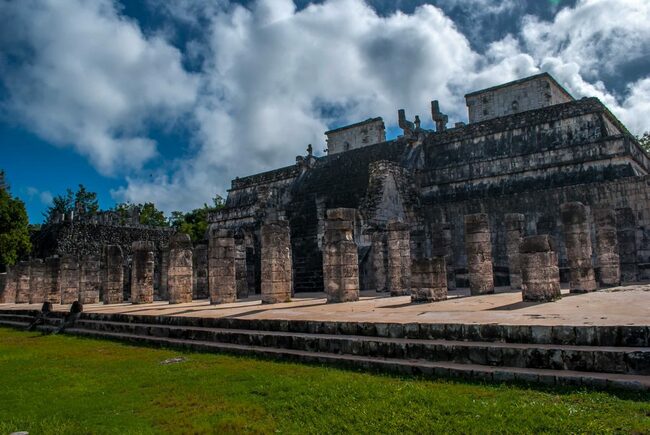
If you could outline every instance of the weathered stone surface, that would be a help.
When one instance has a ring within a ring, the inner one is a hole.
[[[236,286],[236,294],[238,299],[243,299],[248,298],[249,294],[248,277],[247,268],[245,239],[242,232],[237,232],[235,235],[235,264]]]
[[[210,300],[211,304],[230,303],[235,302],[237,298],[236,288],[235,245],[234,233],[230,230],[225,229],[211,228],[209,234],[208,280],[209,284]]]
[[[101,284],[100,265],[100,259],[96,256],[89,255],[83,258],[80,263],[79,300],[82,304],[95,304],[100,302],[100,288]]]
[[[60,266],[59,283],[61,291],[61,304],[71,304],[75,301],[79,300],[79,265],[76,258],[71,255],[65,255],[61,257]]]
[[[261,228],[261,297],[263,303],[273,303],[286,302],[290,301],[293,288],[291,244],[289,226],[288,222],[284,221],[277,221],[263,224]]]
[[[194,247],[193,254],[193,299],[205,299],[209,298],[208,283],[208,246],[205,244],[198,244]]]
[[[593,208],[592,210],[596,232],[596,245],[597,261],[600,271],[600,284],[607,286],[616,286],[620,284],[621,280],[620,261],[617,234],[616,214],[615,210],[606,208]]]
[[[561,217],[563,225],[564,240],[567,252],[567,256],[570,273],[570,292],[581,293],[597,290],[597,286],[594,272],[592,264],[592,254],[591,235],[588,217],[588,210],[586,206],[579,202],[570,202],[561,205]]]
[[[15,302],[18,303],[29,303],[30,283],[30,265],[29,261],[18,261],[15,266],[16,291]]]
[[[155,275],[159,275],[157,277],[158,286],[154,285],[154,300],[170,300],[171,297],[169,293],[168,283],[170,260],[171,238],[170,240],[170,245],[169,249],[163,249],[159,254],[158,262],[159,266],[158,270],[155,270]]]
[[[7,267],[7,272],[6,272],[4,285],[0,289],[2,290],[0,293],[0,303],[15,303],[16,295],[16,286],[15,269],[11,267]]]
[[[105,269],[103,277],[103,300],[104,304],[114,304],[123,302],[124,276],[124,270],[123,266],[124,260],[122,249],[119,245],[109,245],[105,248],[104,257]]]
[[[520,264],[522,280],[522,297],[524,301],[538,301],[547,302],[556,300],[561,298],[559,269],[557,257],[551,237],[547,235],[537,235],[523,238],[520,247]]]
[[[446,222],[441,223],[433,223],[431,229],[431,239],[432,253],[433,257],[444,256],[446,260],[447,282],[447,288],[452,290],[456,288],[456,279],[454,269],[454,260],[452,246],[452,242],[451,225]]]
[[[617,240],[619,248],[619,256],[621,272],[621,278],[622,282],[634,282],[638,280],[638,269],[637,264],[638,258],[636,232],[638,223],[633,209],[629,207],[624,207],[616,209],[617,231]]]
[[[508,264],[510,283],[511,289],[520,289],[522,285],[521,270],[520,264],[519,249],[520,244],[525,234],[525,217],[523,214],[515,213],[505,214],[506,238],[506,249],[508,260]]]
[[[39,259],[32,259],[30,263],[30,280],[29,303],[32,304],[40,304],[45,302],[46,297],[44,284],[45,266],[43,260]]]
[[[43,284],[45,296],[45,302],[49,302],[53,304],[61,304],[61,295],[59,282],[60,266],[61,259],[57,256],[53,256],[45,259],[44,263],[45,269]]]
[[[410,245],[410,233],[409,226],[402,222],[391,220],[387,226],[387,252],[388,262],[387,285],[391,296],[398,296],[410,294],[411,285],[410,282],[411,266]]]
[[[447,284],[446,259],[443,255],[438,257],[418,259],[412,260],[411,287],[411,302],[431,302],[435,301],[446,300],[447,296]]]
[[[132,266],[131,289],[131,303],[136,304],[145,304],[153,302],[154,294],[154,251],[155,247],[152,242],[143,241],[133,242],[132,249],[133,255]]]
[[[329,209],[327,213],[327,219],[325,223],[325,231],[323,247],[323,271],[324,285],[328,303],[355,301],[359,299],[359,270],[357,246],[353,239],[353,225],[356,209]]]
[[[388,267],[387,252],[387,236],[385,230],[381,228],[377,228],[372,231],[371,236],[372,274],[372,287],[378,292],[388,292],[387,279],[387,271]]]
[[[181,233],[174,234],[170,240],[169,261],[167,275],[167,279],[170,304],[192,302],[193,270],[192,243],[189,235]]]
[[[470,290],[472,295],[476,295],[490,293],[494,293],[494,283],[491,244],[491,237],[488,217],[487,214],[478,214],[466,215],[464,218],[465,232],[465,244],[467,255],[467,260]]]

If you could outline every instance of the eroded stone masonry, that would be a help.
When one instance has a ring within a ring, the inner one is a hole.
[[[207,238],[192,245],[185,235],[139,225],[137,215],[123,221],[111,213],[83,221],[67,215],[34,236],[35,259],[24,259],[0,277],[0,302],[69,303],[77,298],[86,303],[148,303],[158,299],[179,302],[208,298],[215,304],[231,302],[257,294],[266,303],[286,302],[299,293],[325,292],[330,303],[355,301],[364,289],[396,296],[411,294],[413,302],[432,302],[445,299],[448,290],[468,286],[474,295],[493,292],[498,285],[521,290],[523,300],[552,301],[559,297],[559,281],[568,282],[572,292],[592,292],[603,286],[650,279],[650,160],[626,127],[596,98],[573,99],[550,75],[544,73],[466,95],[469,123],[457,122],[451,127],[437,100],[432,101],[430,122],[417,117],[411,122],[404,110],[398,110],[397,121],[404,134],[387,141],[381,117],[327,131],[329,154],[314,156],[313,146],[285,167],[233,180],[223,209],[211,215]]]

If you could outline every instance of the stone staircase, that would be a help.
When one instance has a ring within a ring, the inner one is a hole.
[[[554,385],[581,385],[599,388],[650,389],[650,329],[643,326],[545,326],[478,324],[431,324],[417,323],[403,324],[221,318],[202,318],[83,313],[75,325],[64,332],[69,334],[196,351],[217,352],[284,359],[301,362],[330,364],[404,374],[437,377],[458,377],[475,380],[536,382]],[[23,328],[32,321],[37,311],[0,310],[0,326]],[[50,330],[58,327],[64,314],[56,312],[41,329]]]

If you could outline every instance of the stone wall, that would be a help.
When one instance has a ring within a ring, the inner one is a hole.
[[[356,149],[383,142],[386,140],[385,133],[385,127],[382,118],[379,117],[325,132],[327,139],[328,154],[331,155]]]

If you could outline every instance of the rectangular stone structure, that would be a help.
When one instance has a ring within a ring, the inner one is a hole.
[[[628,207],[616,209],[617,231],[617,240],[619,248],[619,254],[621,274],[621,282],[636,282],[638,278],[637,242],[636,240],[637,220],[634,211]]]
[[[61,304],[71,304],[79,299],[79,266],[76,258],[71,255],[62,255],[60,263],[60,268],[59,283],[61,290]]]
[[[209,246],[208,271],[208,281],[211,304],[231,303],[236,301],[237,297],[236,288],[235,251],[235,242],[233,230],[213,228],[210,229]]]
[[[15,303],[16,297],[16,288],[15,269],[12,267],[7,267],[7,271],[4,286],[0,290],[3,290],[0,294],[0,303]]]
[[[170,249],[162,249],[159,253],[158,262],[160,270],[157,277],[158,281],[158,286],[154,290],[154,299],[159,300],[169,300],[170,298],[168,284],[169,271],[170,263]]]
[[[15,302],[18,304],[25,303],[29,303],[30,285],[30,261],[19,261],[15,266],[16,292]]]
[[[511,289],[521,289],[522,283],[520,264],[520,245],[525,233],[525,215],[518,213],[510,213],[505,215],[506,245],[506,252],[508,260],[508,264],[510,283]]]
[[[79,301],[83,304],[95,304],[100,302],[100,288],[101,284],[100,265],[100,259],[95,256],[87,256],[81,259],[80,266],[79,295]]]
[[[433,257],[444,256],[446,259],[447,287],[449,289],[456,289],[456,280],[453,259],[451,225],[446,222],[438,222],[431,225],[431,237],[432,255]]]
[[[43,283],[45,298],[45,302],[49,302],[53,304],[61,304],[61,294],[59,282],[60,270],[60,259],[57,255],[44,259],[44,272]]]
[[[193,250],[193,299],[205,299],[209,298],[208,283],[208,246],[204,244],[197,244]]]
[[[193,271],[192,244],[189,234],[177,233],[172,236],[170,241],[169,260],[167,275],[167,279],[170,305],[171,304],[192,302]]]
[[[414,259],[412,263],[411,284],[411,301],[415,303],[440,301],[447,299],[448,291],[447,287],[446,258],[444,255],[431,258]]]
[[[465,215],[464,219],[465,237],[465,242],[467,257],[467,262],[470,290],[471,295],[477,295],[494,293],[494,284],[492,254],[491,237],[488,214],[480,213],[479,214]]]
[[[617,235],[616,212],[612,209],[599,207],[592,209],[596,235],[596,246],[597,262],[600,272],[600,283],[604,286],[620,286],[621,278],[620,261]]]
[[[379,293],[388,292],[387,279],[387,236],[384,228],[374,228],[371,233],[372,274],[372,283],[375,290]]]
[[[132,256],[131,299],[131,304],[146,304],[153,303],[154,293],[154,268],[155,260],[154,253],[155,247],[153,242],[147,241],[137,241],[132,244]]]
[[[46,297],[44,284],[45,274],[45,265],[42,259],[32,259],[30,263],[30,281],[29,304],[41,304],[45,301]]]
[[[410,244],[410,230],[409,225],[399,221],[391,220],[387,225],[387,256],[388,262],[387,285],[391,296],[396,296],[409,295],[411,287],[410,281],[411,267]]]
[[[592,264],[592,254],[591,233],[588,218],[588,211],[586,206],[579,202],[569,202],[561,205],[561,217],[570,276],[570,291],[573,293],[583,293],[597,290],[597,285]]]
[[[261,295],[262,303],[273,303],[290,302],[291,300],[293,282],[292,269],[292,259],[289,222],[282,220],[262,224],[261,229]]]
[[[123,266],[124,260],[122,249],[119,245],[109,245],[105,247],[104,256],[104,271],[102,287],[103,287],[103,300],[104,304],[113,304],[122,303],[124,299],[123,295],[124,287],[124,270]]]
[[[536,235],[532,236],[524,237],[520,245],[520,262],[522,282],[522,298],[525,301],[546,302],[554,301],[561,298],[560,283],[560,279],[557,255],[552,238],[547,235]]]
[[[235,264],[236,286],[236,294],[238,299],[245,299],[249,297],[249,292],[247,272],[246,251],[245,241],[243,235],[239,232],[235,234]]]
[[[350,302],[359,300],[359,270],[357,246],[353,239],[353,228],[356,210],[352,209],[341,208],[327,210],[326,214],[323,250],[323,271],[324,287],[328,303]]]

